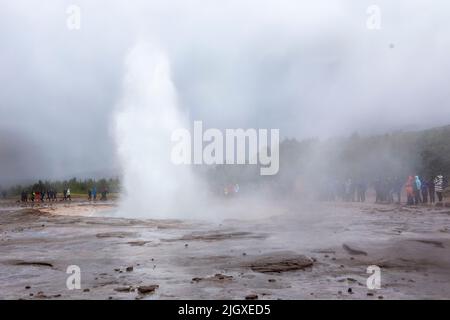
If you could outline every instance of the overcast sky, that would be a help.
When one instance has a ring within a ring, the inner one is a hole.
[[[380,1],[220,0],[134,1],[64,1],[0,0],[0,185],[14,180],[109,174],[118,167],[112,131],[112,116],[120,100],[124,73],[124,60],[130,49],[139,41],[156,42],[168,53],[181,107],[188,111],[192,120],[203,120],[205,127],[232,128],[279,128],[282,137],[325,137],[337,134],[368,133],[421,128],[450,124],[449,90],[450,86],[450,2],[418,0]],[[67,7],[73,3],[81,8],[81,30],[67,29]],[[381,11],[380,30],[367,29],[367,7],[377,4]]]

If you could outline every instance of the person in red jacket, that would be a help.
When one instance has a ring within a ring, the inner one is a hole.
[[[405,189],[407,196],[407,203],[408,205],[412,205],[414,202],[414,185],[415,181],[413,177],[411,176],[409,176],[407,181],[405,185]]]

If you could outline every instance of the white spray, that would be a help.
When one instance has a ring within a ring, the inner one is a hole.
[[[126,73],[123,96],[115,117],[115,131],[119,158],[121,162],[123,171],[122,183],[124,191],[119,212],[122,215],[129,217],[162,218],[194,218],[201,215],[199,203],[205,198],[204,189],[192,172],[190,166],[177,166],[171,162],[171,135],[174,130],[187,127],[188,120],[178,107],[176,90],[171,78],[170,64],[166,54],[157,47],[144,43],[138,43],[129,53],[126,59]]]

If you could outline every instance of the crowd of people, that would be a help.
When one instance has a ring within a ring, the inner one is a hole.
[[[89,201],[94,200],[94,201],[97,200],[97,189],[95,186],[92,188],[88,189],[88,199]],[[99,199],[104,201],[107,200],[107,196],[108,190],[105,188],[104,188],[101,193],[101,198]]]
[[[324,200],[333,200],[340,198],[345,201],[354,202],[364,202],[366,199],[366,193],[369,187],[373,187],[375,194],[375,203],[401,203],[402,199],[402,194],[406,194],[406,204],[411,205],[417,205],[423,203],[429,203],[442,202],[444,197],[444,192],[448,185],[447,179],[442,174],[428,179],[418,176],[410,176],[405,180],[398,177],[388,177],[377,179],[370,184],[363,180],[354,180],[350,178],[342,182],[335,181],[330,187],[321,189],[321,198]]]
[[[51,202],[58,201],[58,192],[53,189],[42,191],[34,191],[28,192],[24,190],[21,193],[21,202]],[[71,191],[70,188],[64,188],[62,194],[62,198],[60,198],[60,201],[72,201]],[[89,201],[93,200],[97,200],[97,191],[96,186],[88,190],[88,199]],[[108,191],[105,187],[101,193],[101,197],[100,200],[107,200],[107,195]]]
[[[223,192],[224,196],[229,197],[235,195],[239,192],[240,188],[239,184],[231,184],[226,186],[225,185]]]
[[[414,205],[430,203],[432,204],[436,202],[436,195],[438,202],[443,202],[444,192],[448,184],[447,180],[442,175],[438,175],[435,177],[431,177],[427,179],[419,176],[409,176],[405,182],[398,178],[393,179],[389,178],[382,180],[378,180],[374,183],[374,187],[376,195],[376,202],[401,203],[401,196],[404,190],[407,198],[405,203],[409,205]]]
[[[416,205],[422,203],[434,203],[436,199],[435,200],[435,195],[437,195],[438,201],[442,203],[443,199],[444,191],[448,185],[448,181],[442,175],[438,175],[433,179],[425,180],[418,176],[409,176],[407,181],[405,185],[405,189],[407,196],[407,204],[412,205]]]
[[[373,187],[375,194],[375,203],[402,203],[402,194],[406,194],[406,205],[413,205],[442,202],[444,198],[444,192],[448,185],[448,181],[442,174],[427,179],[419,176],[410,176],[405,180],[398,177],[388,177],[376,179],[371,184],[362,179],[356,180],[349,178],[343,181],[334,180],[334,181],[320,184],[320,200],[333,201],[337,198],[349,202],[365,202],[368,188]],[[21,202],[52,202],[58,200],[57,191],[53,189],[42,191],[36,191],[26,192],[24,189],[21,193]],[[238,194],[240,188],[238,184],[229,184],[223,190],[223,194],[227,197]],[[89,201],[96,201],[98,196],[97,188],[95,186],[87,190],[87,196]],[[62,194],[60,201],[72,201],[71,191],[70,188],[64,188]],[[101,194],[100,200],[107,200],[108,189],[103,188]]]
[[[49,202],[53,202],[58,200],[57,196],[58,192],[56,190],[50,189],[51,190],[39,191],[34,191],[28,192],[24,190],[21,193],[21,202],[45,202],[45,201]],[[71,201],[71,193],[70,188],[68,188],[63,190],[63,198],[60,200],[67,201]]]

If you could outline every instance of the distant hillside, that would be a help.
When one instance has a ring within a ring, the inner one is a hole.
[[[285,193],[296,189],[298,184],[305,188],[333,180],[343,180],[349,178],[371,182],[379,178],[392,177],[399,177],[406,180],[407,175],[420,175],[427,179],[440,173],[450,177],[450,125],[421,131],[396,132],[372,136],[361,136],[356,133],[348,137],[338,137],[325,140],[312,139],[299,141],[295,139],[286,139],[280,143],[280,170],[276,176],[260,176],[258,168],[254,166],[223,165],[209,168],[206,175],[213,186],[219,189],[224,185],[232,183],[239,183],[243,185],[261,185],[271,186],[280,192]]]
[[[361,136],[356,133],[348,137],[337,137],[323,141],[312,139],[299,141],[295,139],[286,139],[280,143],[280,169],[278,174],[274,176],[261,176],[259,168],[253,165],[226,165],[195,167],[196,172],[208,181],[211,189],[219,193],[223,191],[224,186],[239,183],[242,187],[242,192],[249,190],[271,190],[276,193],[287,194],[299,188],[313,188],[334,181],[342,181],[349,178],[365,181],[369,184],[377,179],[389,177],[398,177],[406,180],[407,175],[418,175],[428,179],[440,174],[450,178],[450,125],[421,131],[397,132],[372,136]],[[46,189],[50,186],[59,190],[68,185],[73,191],[84,193],[91,186],[97,184],[101,187],[105,186],[111,190],[120,190],[120,184],[119,179],[101,179],[97,182],[86,177],[86,173],[82,175],[83,181],[79,177],[65,181],[44,181],[32,187],[37,188],[44,184]],[[12,194],[18,194],[24,188],[31,189],[33,184],[25,183],[21,185],[10,188]]]
[[[303,176],[309,180],[323,179],[329,177],[339,179],[353,178],[369,181],[379,178],[399,176],[403,178],[409,175],[419,175],[428,178],[439,174],[450,175],[450,125],[446,126],[415,132],[398,132],[381,135],[362,137],[355,133],[347,138],[337,138],[324,141],[307,141],[299,142],[295,140],[283,141],[280,147],[280,180],[286,179],[290,176]]]

